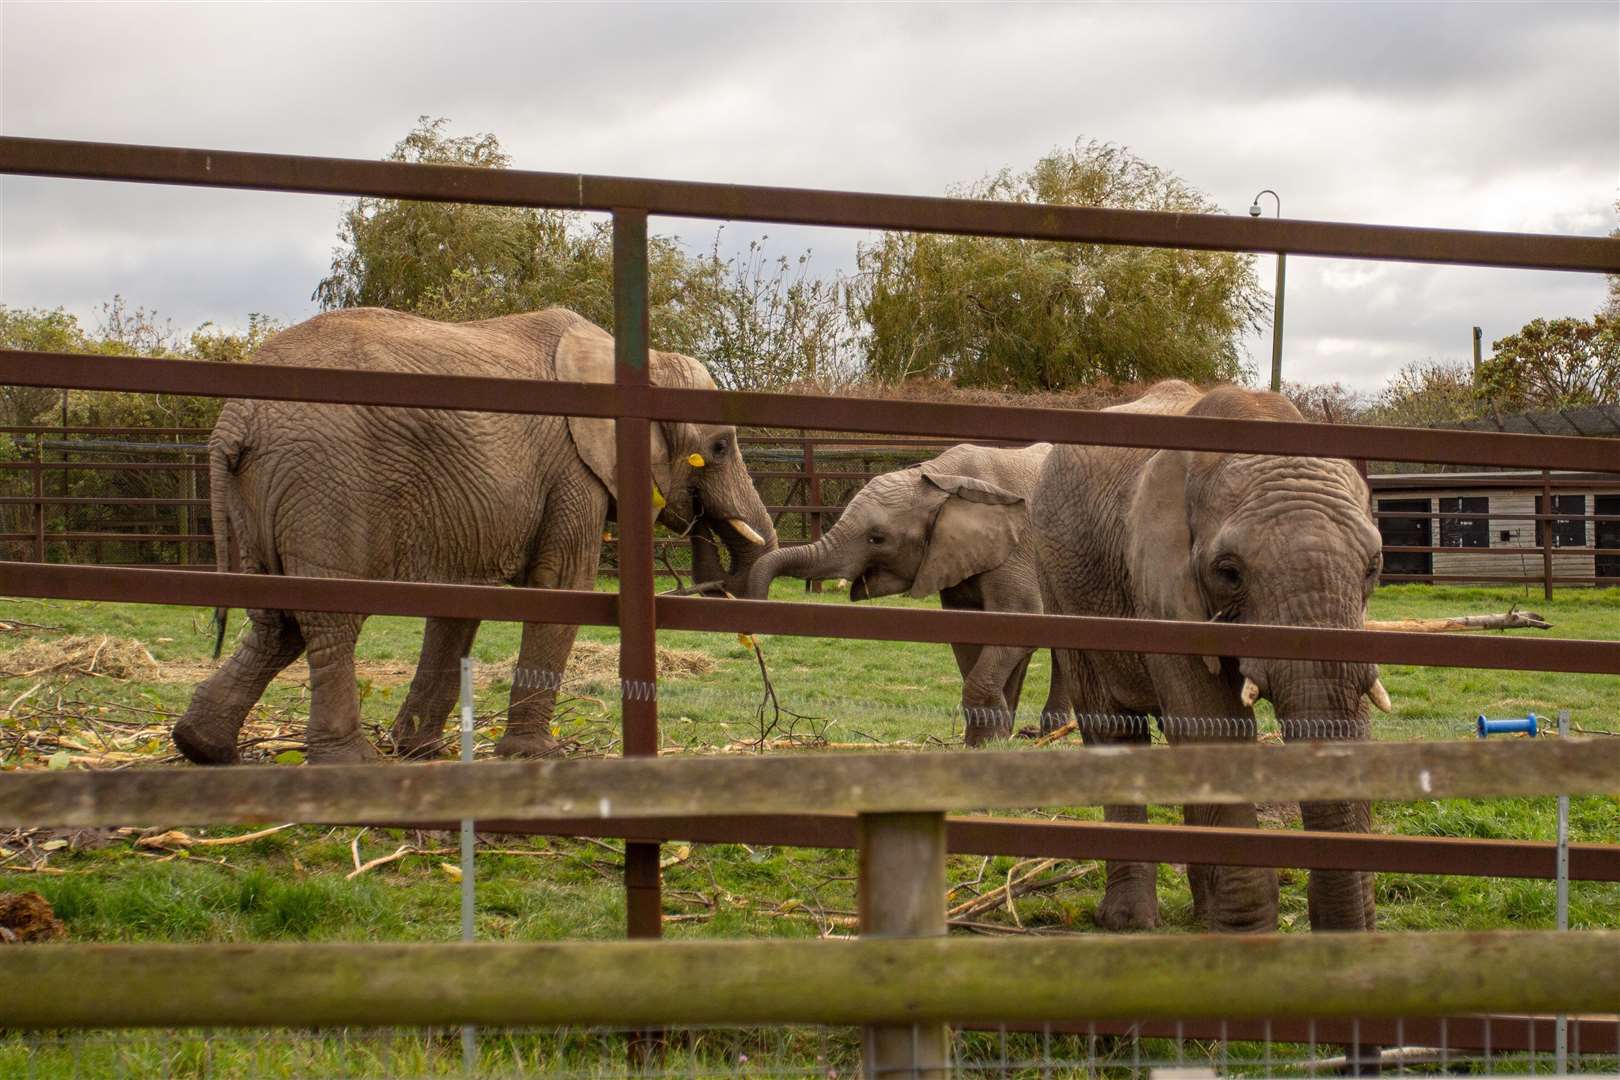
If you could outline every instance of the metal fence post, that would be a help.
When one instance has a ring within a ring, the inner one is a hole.
[[[1569,796],[1561,793],[1557,798],[1556,915],[1558,931],[1569,930]],[[1567,1071],[1568,1033],[1568,1014],[1559,1013],[1555,1019],[1555,1073],[1564,1076]],[[1561,709],[1558,714],[1558,736],[1567,739],[1570,729],[1570,714],[1568,709]]]
[[[1542,470],[1542,483],[1543,491],[1541,499],[1543,520],[1541,533],[1543,554],[1544,599],[1553,600],[1553,556],[1554,536],[1553,501],[1549,470]]]
[[[461,860],[461,940],[469,943],[475,940],[475,829],[473,819],[462,819],[461,824],[460,848]],[[467,656],[460,661],[460,734],[461,760],[466,763],[474,762],[474,727],[473,661]],[[472,1025],[464,1025],[461,1034],[464,1073],[476,1074],[478,1062],[477,1029]]]
[[[858,821],[859,865],[858,895],[860,935],[872,937],[933,937],[946,935],[945,818],[940,812],[860,814]],[[866,1076],[945,1077],[949,1070],[949,1029],[943,1024],[886,1024],[866,1026],[863,1033],[863,1067]]]
[[[627,756],[656,756],[658,747],[655,599],[653,568],[654,482],[651,467],[651,426],[647,418],[621,416],[616,420],[618,549],[618,621],[620,636],[619,668],[622,696],[623,753]],[[623,388],[649,385],[649,345],[647,212],[621,209],[613,211],[613,257],[615,380]],[[660,844],[630,840],[625,843],[625,872],[627,933],[630,938],[656,938],[662,935]],[[654,1031],[633,1033],[629,1047],[632,1067],[646,1068],[658,1052],[661,1041]]]
[[[819,509],[822,504],[820,480],[817,474],[814,446],[805,429],[801,429],[803,460],[803,470],[806,482],[807,501],[812,508],[805,516],[807,528],[806,539],[813,543],[820,540],[822,535],[822,521]],[[823,583],[817,579],[808,583],[810,591],[814,593],[822,593]]]
[[[46,561],[45,548],[44,454],[44,440],[43,433],[36,433],[35,440],[34,483],[33,487],[34,503],[34,561],[42,563]]]

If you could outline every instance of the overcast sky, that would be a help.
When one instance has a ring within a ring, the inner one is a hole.
[[[932,194],[1085,137],[1114,142],[1177,174],[1238,215],[1260,188],[1276,188],[1290,218],[1602,235],[1615,227],[1620,184],[1620,2],[1508,4],[801,5],[85,5],[6,2],[0,5],[0,130],[12,135],[379,158],[424,114],[451,117],[454,132],[494,131],[521,168]],[[251,310],[291,322],[315,313],[309,294],[330,263],[340,199],[7,177],[0,188],[0,304],[68,308],[93,324],[97,306],[116,292],[189,328],[206,319],[239,326]],[[1536,316],[1591,315],[1605,295],[1601,276],[1299,259],[1289,261],[1284,353],[1288,377],[1374,388],[1406,361],[1467,357],[1472,324],[1491,341]],[[781,250],[814,249],[817,273],[849,271],[860,234],[840,230],[774,229],[739,222],[726,230],[737,243],[767,230]],[[656,219],[654,227],[706,248],[713,226]],[[1248,342],[1257,369],[1269,366],[1269,334]],[[1257,270],[1269,288],[1275,260],[1263,256]]]

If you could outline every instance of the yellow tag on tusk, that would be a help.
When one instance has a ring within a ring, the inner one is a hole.
[[[695,468],[700,468],[704,467],[706,463],[701,454],[693,452],[687,460],[690,465]]]
[[[755,643],[753,637],[747,634],[739,633],[737,636],[738,643],[751,652],[755,650]]]
[[[666,500],[655,483],[653,487],[652,505],[655,510],[662,510],[666,505]]]

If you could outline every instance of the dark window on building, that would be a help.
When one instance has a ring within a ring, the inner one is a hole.
[[[1426,499],[1378,499],[1378,510],[1382,516],[1377,520],[1384,547],[1413,547],[1426,548],[1432,546],[1431,533],[1431,502]],[[1399,577],[1411,575],[1427,577],[1432,574],[1432,553],[1425,551],[1385,551],[1383,572],[1386,576]],[[1400,513],[1408,513],[1413,516],[1393,516]]]
[[[1437,501],[1439,514],[1480,515],[1476,517],[1442,517],[1440,521],[1440,539],[1438,547],[1489,548],[1488,496],[1472,497],[1441,498]]]
[[[1555,547],[1586,547],[1586,522],[1579,518],[1573,520],[1560,518],[1553,522],[1553,543]],[[1553,495],[1553,513],[1558,514],[1585,515],[1586,496],[1579,494],[1574,495]]]

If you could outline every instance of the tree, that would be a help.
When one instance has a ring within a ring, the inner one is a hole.
[[[1247,376],[1242,334],[1266,324],[1266,305],[1247,254],[892,232],[858,250],[858,274],[848,299],[851,318],[861,326],[869,374],[889,381],[919,376],[951,378],[959,385],[1052,391],[1104,379],[1123,382],[1179,377],[1204,382]],[[1217,212],[1217,206],[1178,178],[1111,144],[1083,141],[1045,156],[1026,172],[1004,171],[951,194],[968,198],[1197,213]]]
[[[1480,414],[1480,405],[1475,393],[1472,367],[1465,362],[1425,360],[1406,364],[1394,375],[1362,418],[1368,423],[1398,426],[1425,427],[1473,419]]]
[[[474,320],[563,305],[604,327],[613,326],[611,224],[572,211],[361,198],[344,212],[329,275],[316,286],[314,297],[324,309],[374,305],[450,321]],[[685,353],[703,361],[723,386],[775,387],[816,369],[832,346],[826,312],[837,287],[805,279],[806,258],[766,263],[756,242],[744,258],[722,258],[718,235],[709,257],[691,257],[673,237],[655,235],[648,238],[649,318],[652,343],[658,348]],[[386,160],[501,169],[511,161],[494,134],[452,136],[446,119],[422,117]]]
[[[723,257],[718,232],[701,281],[706,293],[687,296],[687,304],[703,317],[702,337],[691,354],[704,361],[719,385],[728,388],[778,389],[805,381],[824,388],[845,382],[857,372],[854,345],[844,310],[841,285],[809,277],[809,251],[792,260],[784,256],[769,260],[760,241],[751,241],[745,255]]]
[[[1480,398],[1503,410],[1576,407],[1620,402],[1620,322],[1601,312],[1588,320],[1569,318],[1532,320],[1518,331],[1493,343],[1493,355],[1481,364],[1477,389]]]

